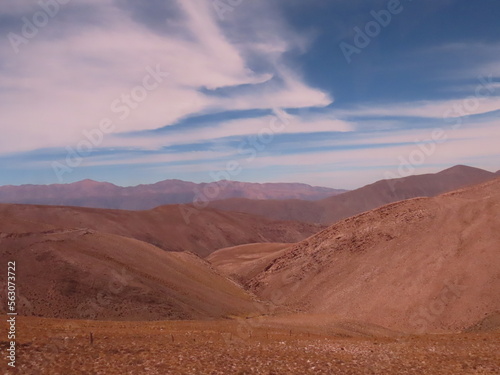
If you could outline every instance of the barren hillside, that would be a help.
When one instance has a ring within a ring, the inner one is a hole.
[[[104,233],[114,234],[133,238],[150,243],[167,251],[191,251],[202,256],[206,256],[216,249],[242,244],[260,242],[297,242],[319,231],[325,227],[297,222],[277,222],[250,214],[224,212],[211,209],[196,210],[189,206],[171,205],[145,211],[132,211],[32,205],[0,205],[0,233],[22,233],[52,229],[74,228],[88,228]]]
[[[213,266],[227,275],[244,284],[261,272],[268,266],[270,262],[282,254],[286,249],[293,244],[281,243],[256,243],[236,246],[217,250],[211,254],[206,258]]]
[[[18,310],[21,315],[81,319],[122,320],[206,319],[248,314],[256,310],[257,305],[250,294],[215,270],[205,261],[193,254],[168,252],[138,240],[86,230],[54,230],[45,232],[17,234],[1,234],[0,239],[0,261],[5,265],[10,261],[16,261],[18,298]],[[2,287],[2,294],[8,289]],[[2,304],[3,310],[7,304]]]
[[[261,297],[306,312],[334,314],[340,318],[357,320],[405,331],[432,331],[461,330],[479,321],[487,315],[500,309],[500,205],[500,178],[483,184],[432,198],[419,198],[392,204],[339,222],[314,236],[288,249],[250,282],[249,286]]]
[[[224,210],[250,213],[267,217],[276,220],[296,220],[313,223],[331,224],[339,220],[391,203],[417,197],[430,197],[471,185],[487,181],[496,178],[495,174],[481,169],[464,166],[457,166],[435,174],[418,175],[392,180],[383,180],[352,191],[313,202],[300,200],[272,200],[260,201],[245,199],[232,199],[210,202],[211,207]]]

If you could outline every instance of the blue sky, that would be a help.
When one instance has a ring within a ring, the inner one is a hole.
[[[500,169],[500,34],[500,3],[496,0],[375,0],[371,1],[323,0],[153,0],[140,2],[129,0],[43,0],[42,5],[30,0],[0,3],[0,153],[0,185],[67,183],[89,178],[127,186],[173,178],[202,182],[224,178],[254,182],[298,182],[340,188],[355,188],[380,179],[437,171],[456,164],[466,164],[494,171]]]

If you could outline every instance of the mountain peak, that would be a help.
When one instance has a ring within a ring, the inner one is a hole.
[[[451,167],[440,172],[437,174],[461,174],[474,172],[475,173],[492,173],[482,169],[468,166],[466,165],[457,165],[452,167]]]
[[[113,186],[117,186],[113,184],[108,182],[97,181],[90,179],[83,179],[85,180],[78,181],[71,184],[66,184],[69,185],[78,186],[86,188],[89,188],[101,186],[109,186],[107,187]]]
[[[96,185],[101,184],[104,182],[100,182],[90,179],[83,179],[85,180],[78,181],[73,184],[86,185]]]

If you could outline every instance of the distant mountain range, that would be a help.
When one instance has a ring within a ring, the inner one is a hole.
[[[417,197],[431,197],[470,185],[481,183],[499,176],[500,171],[494,173],[476,168],[459,165],[434,174],[417,175],[391,180],[382,180],[352,191],[313,186],[297,183],[250,183],[231,181],[225,181],[199,184],[178,180],[166,180],[154,184],[129,187],[121,187],[110,183],[87,180],[69,184],[4,186],[0,186],[0,203],[33,204],[131,210],[146,210],[165,205],[178,204],[190,204],[203,201],[202,208],[209,202],[209,206],[218,210],[239,212],[262,216],[274,220],[296,221],[326,225],[351,216],[394,202]]]
[[[270,199],[280,200],[284,199],[317,200],[343,193],[347,190],[311,186],[306,184],[294,183],[250,183],[231,181],[204,183],[199,184],[178,180],[166,180],[154,184],[129,187],[122,187],[109,183],[90,180],[85,180],[68,184],[5,186],[0,186],[0,203],[57,205],[115,209],[144,210],[154,208],[162,205],[191,203],[195,200],[204,202],[232,198],[242,198],[259,200]]]
[[[434,174],[425,174],[390,180],[382,180],[358,189],[317,201],[291,200],[269,200],[261,201],[245,199],[231,199],[211,202],[210,206],[219,209],[249,213],[277,220],[294,220],[313,223],[330,224],[342,219],[394,202],[417,197],[431,197],[467,186],[484,182],[496,178],[498,174],[476,168],[459,165]]]

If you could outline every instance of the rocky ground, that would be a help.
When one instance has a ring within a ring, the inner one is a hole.
[[[174,374],[343,374],[443,374],[500,374],[500,332],[415,336],[392,334],[376,336],[362,332],[358,328],[330,330],[317,329],[313,330],[302,327],[277,325],[273,327],[263,321],[251,320],[233,320],[202,322],[103,322],[62,320],[20,317],[17,324],[17,368],[9,369],[3,354],[2,362],[3,374],[21,374],[25,375],[48,374],[74,375],[79,374],[159,374],[163,375]],[[2,354],[7,350],[6,337],[0,342]],[[6,332],[6,319],[2,319],[1,331]]]

